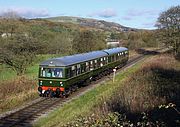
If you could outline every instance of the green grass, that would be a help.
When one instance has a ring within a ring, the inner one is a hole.
[[[32,66],[27,69],[26,74],[28,78],[33,79],[37,79],[38,78],[39,64],[36,64]]]
[[[15,77],[16,75],[16,73],[12,70],[10,68],[6,68],[4,65],[0,65],[0,69],[1,67],[0,72],[0,82],[3,81],[11,79]]]
[[[17,77],[16,73],[10,68],[5,67],[7,66],[2,65],[1,64],[0,78],[0,82],[4,81],[13,80],[17,78]],[[38,68],[39,64],[35,64],[32,66],[28,67],[26,73],[25,71],[25,76],[26,76],[31,79],[36,79],[38,76]]]
[[[63,54],[59,55],[60,54],[49,54],[45,55],[38,55],[36,59],[32,65],[33,66],[28,67],[25,73],[25,77],[26,76],[31,79],[36,79],[38,76],[38,69],[39,63],[47,59],[57,57],[63,56]],[[17,78],[17,76],[15,72],[10,68],[9,68],[5,65],[0,65],[0,82],[9,80],[13,80]]]
[[[137,64],[130,69],[121,73],[117,75],[114,83],[112,83],[112,80],[106,82],[97,87],[83,95],[77,99],[74,100],[57,109],[52,113],[45,117],[40,119],[40,120],[35,123],[35,126],[43,126],[47,127],[52,126],[60,126],[63,124],[65,124],[76,118],[76,116],[83,115],[87,115],[93,113],[93,111],[94,107],[101,104],[102,103],[104,103],[104,98],[110,98],[110,96],[112,96],[113,91],[114,91],[123,84],[119,83],[122,82],[128,75],[136,71],[141,66],[143,62]]]

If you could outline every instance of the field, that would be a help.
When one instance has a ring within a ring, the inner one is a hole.
[[[26,75],[18,76],[17,76],[13,70],[4,65],[1,65],[0,68],[1,69],[0,74],[0,87],[1,85],[0,94],[0,104],[1,102],[0,109],[0,113],[16,108],[36,98],[38,98],[37,88],[38,70],[38,66],[40,62],[46,59],[56,57],[61,55],[38,55],[36,61],[34,61],[33,65],[28,68],[25,74]]]
[[[179,93],[180,89],[180,80],[178,77],[180,74],[180,63],[171,56],[167,55],[161,55],[146,59],[146,61],[138,64],[126,71],[116,76],[115,82],[109,81],[103,84],[77,99],[72,101],[60,108],[56,110],[52,113],[44,118],[40,119],[34,126],[83,126],[147,126],[176,126],[180,124],[180,122],[178,118],[180,109],[179,105],[180,95]]]

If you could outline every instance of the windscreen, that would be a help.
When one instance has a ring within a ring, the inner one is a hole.
[[[63,69],[61,68],[47,68],[41,67],[40,70],[40,77],[56,77],[59,78],[57,77],[62,78],[63,76]]]

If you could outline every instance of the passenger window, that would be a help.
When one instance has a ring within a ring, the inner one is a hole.
[[[111,56],[109,56],[108,59],[109,63],[112,61]]]
[[[118,61],[120,58],[120,54],[118,52],[117,57]]]
[[[109,63],[109,57],[107,57],[107,63]]]
[[[114,54],[114,61],[116,61],[116,54]]]
[[[103,58],[101,58],[100,65],[101,68],[103,65]]]
[[[89,64],[90,63],[86,62],[86,71],[89,71]]]
[[[103,60],[103,58],[101,58],[101,63]]]
[[[93,67],[93,61],[90,61],[90,70],[91,70],[95,69]]]
[[[118,54],[116,54],[116,60],[118,60]]]
[[[111,56],[112,62],[114,62],[114,56]]]
[[[81,73],[81,67],[79,63],[77,66],[77,75]]]
[[[75,66],[72,66],[71,69],[71,77],[77,76],[76,75],[76,70]]]
[[[104,57],[104,62],[103,62],[105,66],[106,62],[106,57]]]
[[[81,63],[81,73],[85,72],[86,70],[86,66],[84,62],[82,65]]]
[[[94,60],[94,67],[97,68],[98,68],[97,60]]]

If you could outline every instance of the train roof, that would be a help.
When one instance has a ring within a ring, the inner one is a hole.
[[[40,65],[41,66],[67,66],[83,62],[92,60],[98,58],[110,55],[116,53],[121,52],[129,49],[123,47],[119,47],[119,48],[108,49],[99,51],[95,51],[87,53],[79,54],[77,54],[69,56],[62,57],[50,59],[47,60],[42,62]]]
[[[73,56],[68,56],[56,58],[51,59],[44,61],[39,65],[43,66],[67,66],[83,62],[98,58],[103,57],[109,55],[105,52],[101,51],[94,51],[92,52],[87,53],[72,55]]]
[[[110,55],[120,52],[128,50],[127,48],[123,47],[117,47],[119,48],[115,48],[103,50],[105,52],[109,54],[107,55]]]

